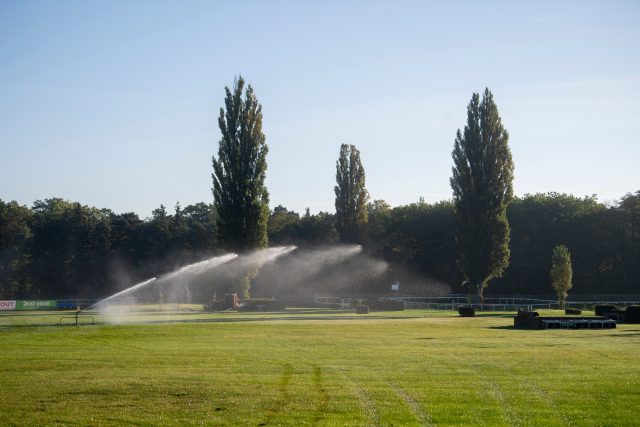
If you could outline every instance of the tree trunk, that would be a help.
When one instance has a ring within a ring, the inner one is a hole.
[[[470,290],[470,295],[471,303],[474,305],[482,305],[483,303],[483,293],[484,287],[485,287],[483,283],[480,283],[476,285],[472,285],[472,286]]]

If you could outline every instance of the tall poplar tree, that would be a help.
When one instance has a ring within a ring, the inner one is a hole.
[[[467,123],[462,134],[458,129],[452,156],[454,161],[450,183],[452,188],[457,221],[457,238],[460,250],[459,264],[469,287],[469,291],[474,302],[482,302],[484,290],[491,279],[500,277],[508,265],[510,253],[509,248],[510,230],[506,214],[507,207],[513,196],[512,184],[514,167],[508,143],[509,136],[503,126],[491,92],[486,88],[481,101],[479,94],[474,93],[467,109]]]
[[[334,188],[336,196],[335,202],[336,212],[335,224],[342,242],[349,243],[358,243],[363,242],[368,221],[367,203],[370,198],[365,187],[365,172],[361,163],[359,150],[353,145],[341,144],[339,159],[336,163],[336,178],[337,184]]]
[[[257,100],[252,87],[248,85],[243,98],[242,94],[245,82],[241,76],[235,81],[232,91],[226,86],[225,109],[221,108],[218,123],[223,137],[219,142],[218,158],[213,157],[213,189],[214,203],[217,213],[217,223],[219,236],[227,248],[241,252],[267,246],[267,224],[269,212],[269,195],[264,183],[267,168],[266,157],[268,150],[262,130],[262,108]]]

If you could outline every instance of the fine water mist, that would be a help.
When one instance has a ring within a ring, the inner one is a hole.
[[[214,274],[215,270],[221,266],[239,257],[235,252],[212,258],[185,266],[173,272],[164,275],[159,278],[157,283],[158,293],[157,297],[161,302],[172,303],[180,303],[189,304],[198,302],[193,293],[197,293],[197,288],[200,283],[204,282],[206,274]],[[154,294],[150,297],[154,300]]]
[[[153,277],[128,288],[101,300],[95,304],[94,304],[82,310],[84,311],[94,308],[103,308],[106,303],[115,299],[124,297],[157,280],[155,277]]]
[[[220,291],[227,292],[235,292],[239,279],[251,272],[258,274],[262,266],[296,249],[294,245],[257,250],[243,255],[232,253],[214,257],[187,265],[158,277],[145,280],[104,299],[86,309],[98,309],[103,312],[110,311],[126,310],[137,304],[157,304],[157,310],[169,310],[177,304],[205,304],[211,301],[213,293],[217,290],[216,284],[231,280],[231,284],[223,287]]]
[[[170,273],[165,274],[157,278],[150,278],[110,296],[83,310],[89,310],[95,308],[105,311],[109,309],[109,304],[113,302],[128,302],[124,299],[133,295],[131,294],[148,293],[150,287],[162,289],[169,289],[174,291],[167,296],[172,297],[181,289],[186,288],[186,284],[188,280],[193,278],[217,267],[237,257],[237,254],[225,254],[225,255],[213,257],[202,261],[190,264]]]
[[[252,252],[238,256],[234,261],[225,266],[220,272],[222,274],[226,274],[241,275],[249,269],[257,267],[257,269],[272,261],[295,250],[297,246],[282,246],[280,247],[274,247],[256,250]]]
[[[288,257],[291,252],[296,250],[296,246],[281,246],[262,249],[238,256],[237,258],[212,272],[207,279],[207,283],[204,287],[200,287],[200,291],[204,290],[208,290],[210,294],[207,298],[211,299],[213,294],[236,293],[242,294],[244,286],[249,287],[258,276],[262,275],[262,272],[265,266],[272,264],[275,260]],[[202,301],[202,294],[200,298]]]
[[[124,310],[134,305],[140,305],[146,309],[165,310],[188,309],[188,304],[204,305],[223,298],[225,293],[238,293],[241,297],[243,291],[249,290],[252,297],[274,297],[280,299],[306,299],[318,295],[351,295],[388,294],[391,283],[402,282],[402,289],[425,295],[446,295],[450,291],[448,286],[419,275],[408,273],[396,265],[393,266],[364,252],[362,246],[342,244],[317,248],[298,248],[294,246],[271,247],[240,255],[233,253],[226,254],[190,264],[156,278],[150,278],[104,299],[87,309],[99,308],[102,312]]]
[[[264,266],[255,280],[252,290],[254,296],[274,296],[278,297],[309,296],[330,293],[349,293],[365,290],[367,284],[376,283],[383,283],[378,280],[388,267],[386,262],[376,259],[364,253],[360,245],[335,245],[321,248],[307,249],[300,248],[268,265]]]

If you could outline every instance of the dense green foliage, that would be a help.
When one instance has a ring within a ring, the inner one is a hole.
[[[365,186],[365,172],[361,163],[359,150],[353,145],[342,144],[336,166],[335,204],[336,211],[335,222],[336,229],[343,243],[362,243],[365,239],[368,220],[367,204],[369,196]]]
[[[274,209],[269,218],[269,240],[277,245],[295,244],[299,246],[313,246],[334,244],[338,242],[338,237],[334,222],[334,215],[322,211],[315,215],[311,215],[308,208],[303,216],[293,211],[289,211],[280,205]]]
[[[457,291],[462,280],[459,270],[456,266],[457,248],[455,240],[455,218],[453,205],[450,201],[431,204],[420,202],[391,209],[382,201],[378,200],[370,204],[369,250],[396,265],[422,276],[430,277],[449,284]]]
[[[550,274],[552,286],[556,292],[561,309],[565,307],[565,303],[568,295],[568,291],[572,286],[572,272],[570,252],[566,246],[562,245],[558,245],[553,249]]]
[[[451,183],[458,227],[457,237],[461,254],[459,265],[468,283],[470,293],[482,300],[483,291],[490,280],[501,276],[509,264],[509,241],[510,231],[506,212],[513,195],[512,185],[514,168],[508,144],[509,135],[503,126],[491,92],[486,88],[481,101],[479,94],[474,93],[467,109],[467,123],[462,134],[458,129],[452,156],[454,161]]]
[[[6,203],[0,200],[0,298],[17,297],[64,297],[105,295],[146,278],[172,270],[185,263],[201,259],[202,255],[212,253],[215,248],[215,212],[212,206],[201,203],[181,208],[178,204],[173,215],[169,214],[163,206],[155,210],[151,218],[142,221],[135,213],[116,214],[108,209],[98,209],[55,198],[35,202],[31,210],[14,202]]]
[[[132,213],[119,214],[58,199],[35,202],[31,208],[0,200],[0,298],[25,297],[105,296],[126,286],[222,251],[217,239],[215,207],[202,203],[168,211],[162,206],[149,218],[143,219]],[[506,213],[511,227],[511,262],[501,278],[495,278],[487,292],[495,295],[554,295],[549,278],[549,257],[557,243],[572,248],[573,294],[640,294],[640,235],[637,219],[640,213],[640,192],[624,196],[619,204],[610,206],[600,203],[593,197],[582,198],[556,193],[530,195],[512,200]],[[393,208],[380,199],[368,204],[369,222],[366,249],[370,254],[390,261],[393,274],[402,270],[449,284],[454,292],[461,292],[463,278],[457,267],[456,220],[453,202],[430,204],[422,202]],[[291,244],[308,247],[333,244],[339,241],[334,224],[334,215],[324,212],[299,214],[278,205],[269,216],[269,239],[274,245]]]
[[[221,108],[218,122],[222,135],[219,145],[218,158],[213,158],[213,186],[214,204],[218,214],[218,226],[220,241],[229,249],[242,252],[267,246],[267,221],[269,213],[269,196],[264,182],[267,168],[266,157],[268,150],[262,130],[262,108],[256,99],[252,86],[248,86],[243,100],[242,95],[245,81],[240,76],[233,86],[233,91],[226,87],[225,109]]]
[[[637,325],[620,325],[616,330],[547,330],[543,331],[513,330],[511,316],[483,316],[465,320],[454,313],[416,311],[385,313],[359,317],[355,314],[259,313],[212,314],[173,316],[181,323],[69,327],[2,327],[2,350],[0,354],[0,417],[3,425],[94,425],[107,426],[222,425],[415,426],[477,425],[492,426],[636,426],[640,399],[640,364]]]
[[[571,248],[573,272],[573,289],[575,293],[631,293],[640,294],[640,270],[638,261],[640,252],[640,239],[634,232],[631,221],[635,212],[624,207],[624,201],[617,206],[608,207],[598,202],[595,197],[580,198],[564,194],[550,193],[531,195],[516,199],[509,205],[508,216],[511,227],[511,263],[502,278],[494,281],[491,290],[495,294],[514,293],[521,294],[554,293],[549,284],[549,255],[558,243]],[[622,200],[639,199],[640,195],[626,195]]]
[[[29,266],[31,258],[28,248],[31,236],[31,226],[33,222],[33,211],[15,202],[6,203],[0,200],[0,296],[19,294],[28,295],[31,289],[31,282],[25,273]]]

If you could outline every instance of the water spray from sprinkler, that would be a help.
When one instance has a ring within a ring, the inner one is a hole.
[[[117,297],[120,297],[132,292],[140,288],[157,280],[155,277],[153,277],[124,290],[99,301],[96,303],[79,311],[79,312],[90,309],[104,303]]]
[[[198,274],[203,273],[210,269],[214,268],[231,260],[238,257],[236,253],[231,253],[220,256],[213,257],[208,259],[184,266],[175,271],[163,275],[158,278],[154,277],[146,280],[101,300],[96,303],[81,310],[77,310],[76,316],[82,312],[97,307],[101,307],[107,302],[116,298],[125,296],[155,282],[166,282],[185,274]]]

